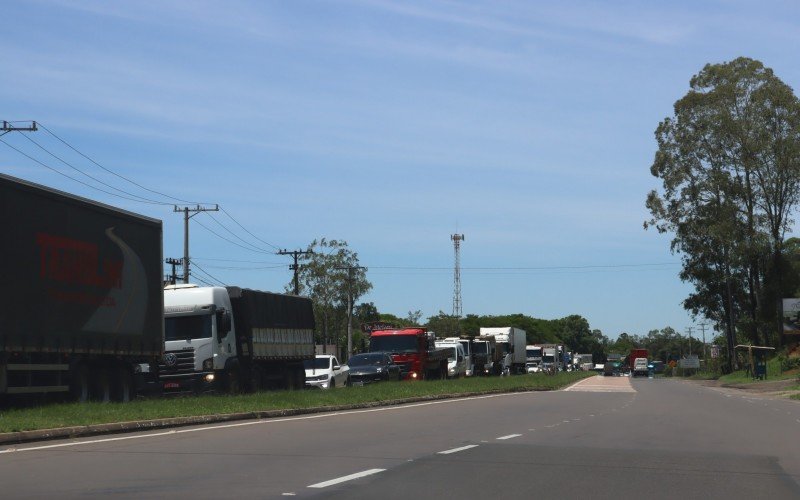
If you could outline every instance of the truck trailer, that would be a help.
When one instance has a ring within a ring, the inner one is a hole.
[[[527,360],[526,347],[526,332],[521,329],[513,327],[482,327],[480,330],[480,336],[493,335],[495,338],[498,348],[504,350],[503,366],[503,373],[508,374],[522,374],[526,373],[526,364]]]
[[[127,401],[135,395],[135,390],[156,375],[158,362],[163,352],[162,225],[160,221],[9,176],[0,174],[0,215],[5,222],[3,243],[0,247],[0,273],[4,281],[0,296],[5,312],[0,319],[0,395],[70,392],[76,400]]]
[[[191,284],[167,286],[164,291],[165,337],[165,353],[159,369],[161,385],[164,392],[228,392],[255,391],[266,388],[299,389],[305,387],[305,373],[303,361],[315,359],[314,332],[315,324],[312,303],[309,298],[232,287],[201,287]]]

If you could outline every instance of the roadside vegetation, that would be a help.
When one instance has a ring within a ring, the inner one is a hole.
[[[523,391],[545,391],[559,389],[586,377],[593,376],[595,372],[563,372],[553,377],[541,374],[506,377],[474,377],[465,379],[421,382],[395,382],[323,391],[315,390],[262,392],[254,394],[145,399],[123,404],[109,403],[66,403],[27,408],[6,409],[0,412],[0,433],[92,425],[179,417],[260,412],[272,410],[305,409],[380,402],[432,396]]]

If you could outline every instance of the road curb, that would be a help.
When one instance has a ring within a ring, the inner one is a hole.
[[[234,421],[277,418],[302,415],[394,406],[419,402],[453,399],[495,394],[523,392],[539,392],[564,389],[524,388],[518,388],[509,390],[498,390],[452,394],[435,395],[371,402],[295,409],[268,410],[239,413],[170,418],[78,426],[50,429],[4,433],[0,434],[0,445],[9,445],[60,439],[73,439],[108,434],[127,433]]]

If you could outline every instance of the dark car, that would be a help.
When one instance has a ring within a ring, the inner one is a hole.
[[[350,382],[352,386],[363,385],[379,381],[400,380],[401,376],[400,371],[400,366],[395,364],[390,354],[382,352],[374,352],[358,354],[351,357],[348,362],[350,377]]]

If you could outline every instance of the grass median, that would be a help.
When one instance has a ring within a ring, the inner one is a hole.
[[[107,403],[69,403],[53,404],[29,408],[13,408],[0,411],[0,433],[24,431],[181,417],[257,412],[271,410],[304,409],[399,400],[431,396],[523,391],[534,390],[545,391],[559,389],[595,373],[589,372],[564,372],[554,376],[536,374],[497,378],[481,377],[453,380],[414,382],[393,382],[331,390],[273,391],[242,395],[216,395],[146,399],[123,404]]]

